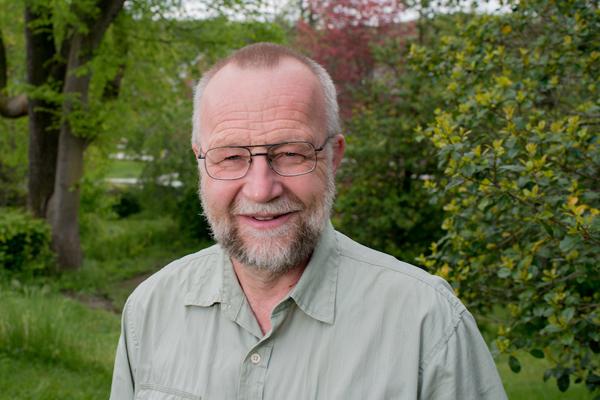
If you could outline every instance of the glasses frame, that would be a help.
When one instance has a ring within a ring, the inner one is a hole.
[[[308,174],[315,171],[318,160],[318,153],[323,151],[329,140],[333,139],[335,136],[328,136],[320,147],[316,148],[315,145],[307,141],[288,141],[271,144],[240,146],[220,146],[209,149],[203,154],[198,155],[197,159],[204,160],[205,171],[212,179],[219,180],[236,180],[244,178],[250,169],[254,157],[259,156],[264,156],[270,169],[278,175],[288,177],[299,176]],[[315,156],[313,167],[309,171],[296,174],[283,174],[274,169],[272,164],[272,160],[268,157],[270,149],[274,147],[289,144],[294,144],[297,143],[309,144],[314,150]],[[206,162],[206,154],[212,150],[222,148],[235,148],[237,149],[242,148],[247,150],[250,155],[250,159],[246,170],[243,175],[235,178],[219,178],[212,176],[208,169]],[[264,152],[252,153],[251,148],[263,147],[267,150]]]

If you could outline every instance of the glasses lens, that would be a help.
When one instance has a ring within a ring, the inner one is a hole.
[[[311,143],[305,142],[293,142],[274,146],[270,148],[268,156],[272,167],[279,175],[290,176],[305,174],[310,172],[315,168],[316,162],[316,154],[315,149]]]
[[[249,167],[251,159],[249,149],[238,147],[223,147],[208,150],[205,156],[206,160],[206,168],[209,175],[217,179],[237,179],[245,175]]]

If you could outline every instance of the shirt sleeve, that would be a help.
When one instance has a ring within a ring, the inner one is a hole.
[[[135,386],[134,373],[135,369],[131,361],[135,359],[134,352],[136,348],[130,329],[128,318],[127,319],[130,308],[128,302],[124,308],[122,317],[121,332],[116,352],[111,389],[110,400],[123,400],[134,399],[134,390]]]
[[[505,400],[507,397],[493,359],[485,342],[480,334],[475,321],[471,314],[465,310],[454,330],[448,337],[445,346],[440,346],[437,351],[423,368],[421,391],[419,398],[431,400],[471,399],[486,400]]]

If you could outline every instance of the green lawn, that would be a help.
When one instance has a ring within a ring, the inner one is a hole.
[[[594,397],[589,393],[584,384],[571,384],[569,388],[566,392],[560,392],[556,386],[556,382],[554,379],[543,382],[542,377],[544,372],[548,367],[548,362],[542,359],[537,359],[527,354],[519,355],[522,367],[520,372],[516,374],[511,371],[508,365],[507,358],[503,357],[497,361],[497,365],[508,395],[508,399],[563,400],[590,400]]]
[[[24,357],[10,357],[0,353],[0,399],[5,400],[31,399],[42,400],[57,400],[70,399],[74,400],[95,399],[108,399],[110,380],[108,373],[98,374],[83,370],[74,370],[55,363],[47,363]]]
[[[138,178],[140,175],[144,167],[144,161],[124,160],[112,160],[109,167],[107,177],[110,178]]]
[[[110,384],[113,356],[119,331],[120,320],[118,315],[103,310],[91,309],[78,302],[68,299],[57,293],[46,293],[40,289],[3,287],[0,291],[0,399],[107,399]]]

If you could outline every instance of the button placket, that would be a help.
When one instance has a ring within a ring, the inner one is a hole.
[[[256,344],[248,353],[242,366],[237,400],[257,400],[263,398],[265,379],[268,368],[270,356],[271,356],[273,344],[267,339]]]

